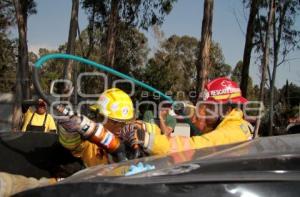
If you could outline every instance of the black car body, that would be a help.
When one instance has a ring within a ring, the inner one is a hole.
[[[16,173],[17,165],[23,165],[23,170],[19,169],[19,173],[29,176],[25,163],[32,168],[31,173],[38,178],[44,175],[51,176],[58,171],[66,176],[67,167],[74,166],[70,172],[79,171],[61,181],[56,185],[38,188],[20,193],[15,196],[132,196],[245,196],[299,196],[300,192],[300,134],[260,138],[250,141],[234,144],[175,153],[166,155],[149,157],[108,165],[100,165],[80,170],[82,167],[80,161],[68,156],[68,153],[60,153],[55,135],[37,134],[19,134],[19,137],[12,138],[12,134],[1,134],[1,158],[8,151],[15,151],[14,157],[18,157],[17,146],[15,142],[15,150],[9,149],[13,142],[21,138],[32,136],[46,140],[52,138],[52,143],[48,144],[43,143],[44,147],[38,147],[43,144],[36,143],[33,149],[27,148],[31,154],[31,158],[27,156],[23,161],[22,158],[27,154],[23,146],[23,152],[20,158],[20,164],[14,164],[9,170],[5,162],[1,162],[0,170]],[[125,176],[131,165],[135,165],[139,162],[155,166],[155,169],[130,176]],[[38,156],[44,151],[48,151],[47,155],[66,154],[59,160],[52,156],[47,158]],[[50,163],[47,168],[40,167],[47,162]],[[35,154],[34,152],[44,150]]]

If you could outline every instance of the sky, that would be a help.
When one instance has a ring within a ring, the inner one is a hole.
[[[67,41],[70,17],[71,4],[71,0],[36,0],[37,4],[37,14],[29,17],[28,22],[28,42],[29,50],[37,52],[39,48],[57,49],[59,45]],[[243,8],[242,0],[215,0],[214,4],[213,27],[212,39],[220,44],[225,58],[225,62],[234,67],[238,61],[242,60],[245,40],[245,33],[247,24],[248,10]],[[178,0],[170,14],[166,16],[163,24],[160,28],[166,38],[174,34],[193,36],[200,40],[201,32],[201,28],[203,13],[203,4],[204,0]],[[287,79],[295,84],[300,85],[300,51],[297,51],[290,54],[289,59],[299,58],[298,60],[291,61],[279,67],[277,74],[276,86],[280,88],[284,85]],[[158,47],[158,42],[154,35],[153,30],[145,31],[149,44],[152,55]],[[258,66],[254,63],[253,57],[251,63],[250,75],[253,79],[255,84],[259,83],[260,74],[258,70]],[[87,16],[84,10],[81,9],[79,13],[79,21],[80,29],[83,30],[87,25]],[[296,29],[300,29],[300,17],[297,17]],[[16,34],[14,29],[13,34]]]

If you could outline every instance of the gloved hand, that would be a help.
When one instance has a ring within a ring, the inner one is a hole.
[[[136,128],[134,123],[130,123],[132,124],[128,124],[123,127],[120,132],[120,138],[129,145],[131,146],[138,145],[138,140],[136,136],[137,128]]]
[[[188,103],[180,102],[178,102],[173,105],[173,109],[176,115],[183,116],[191,117],[194,114],[195,108],[196,107]]]
[[[79,117],[77,116],[70,116],[72,117],[67,116],[65,117],[58,120],[57,119],[57,123],[63,127],[65,131],[70,132],[68,133],[72,133],[79,132],[80,128],[80,125],[81,121]]]
[[[146,136],[149,135],[146,131],[141,128],[136,124],[134,123],[130,123],[132,124],[125,125],[121,130],[120,134],[120,138],[131,147],[135,158],[141,157],[143,155],[143,151],[142,150],[147,143],[145,141]],[[148,138],[149,140],[149,137]]]
[[[57,106],[57,110],[61,112],[61,113],[65,115],[58,120],[58,124],[62,126],[64,129],[66,131],[70,133],[75,133],[76,132],[83,136],[86,139],[91,137],[96,131],[97,127],[96,123],[85,116],[81,115],[74,115],[74,112],[71,110],[61,105],[59,106]]]

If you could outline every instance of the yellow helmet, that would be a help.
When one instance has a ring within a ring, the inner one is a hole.
[[[95,105],[90,106],[90,109],[95,111],[98,110],[100,114],[101,114],[110,119],[118,121],[125,121],[132,120],[134,117],[134,110],[132,101],[130,97],[123,91],[117,88],[112,88],[107,90],[100,95],[99,99]]]

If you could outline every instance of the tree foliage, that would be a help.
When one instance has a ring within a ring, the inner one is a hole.
[[[208,69],[208,78],[210,79],[214,79],[218,77],[227,76],[229,76],[231,72],[231,66],[225,63],[225,59],[223,54],[222,49],[219,43],[213,42],[212,42],[209,55],[211,65],[210,66]]]
[[[188,91],[194,88],[194,84],[196,77],[196,68],[195,64],[196,60],[196,53],[198,48],[197,43],[198,42],[196,38],[185,36],[181,37],[174,35],[169,38],[162,43],[161,49],[156,52],[153,58],[150,59],[144,71],[145,73],[145,81],[164,92],[169,91],[175,92],[182,91]]]
[[[198,40],[194,37],[173,35],[161,43],[161,47],[148,62],[143,72],[143,79],[148,83],[152,85],[160,90],[165,92],[170,91],[174,93],[181,91],[185,93],[186,97],[182,99],[189,99],[187,95],[192,90],[196,90],[196,63],[199,51]],[[221,76],[228,76],[231,70],[231,66],[225,64],[225,60],[222,51],[219,44],[213,42],[210,51],[210,57],[211,66],[209,69],[209,78],[215,78]]]
[[[118,6],[118,14],[120,22],[130,26],[146,29],[153,25],[158,24],[162,24],[163,21],[166,14],[169,14],[173,7],[173,5],[176,0],[146,0],[142,1],[138,0],[120,0]],[[105,0],[101,1],[93,0],[82,0],[82,7],[88,12],[90,19],[95,13],[95,25],[98,27],[103,28],[107,27],[109,13],[111,12],[111,0]]]
[[[293,83],[288,83],[280,89],[281,95],[280,94],[281,98],[282,101],[287,103],[288,104],[290,109],[294,108],[295,107],[299,107],[300,101],[300,87]],[[299,111],[299,108],[298,109]]]
[[[148,43],[147,39],[144,34],[140,32],[135,28],[127,27],[124,24],[124,29],[122,29],[122,35],[121,33],[117,40],[116,57],[116,64],[115,69],[126,74],[133,76],[140,77],[140,76],[137,70],[145,65],[148,52]],[[61,70],[65,63],[61,60],[51,60],[46,62],[46,64],[41,71],[42,85],[45,91],[49,92],[51,82],[55,79],[61,79],[63,78]],[[95,35],[93,42],[95,45],[89,56],[89,59],[100,63],[104,64],[106,46],[101,44],[104,36],[102,31],[96,30]],[[75,46],[75,55],[82,56],[84,57],[86,51],[89,47],[89,41],[88,30],[87,28],[81,32],[79,37],[76,41]],[[104,88],[100,88],[103,86],[103,81],[98,78],[94,78],[90,77],[83,80],[82,86],[85,92],[90,94],[94,93],[98,93]],[[51,53],[63,53],[67,47],[67,43],[61,44],[57,50],[39,49],[39,54],[35,54],[41,56]],[[100,71],[87,65],[86,65],[75,62],[73,66],[79,67],[78,68],[79,73],[86,72],[95,72]]]
[[[15,19],[13,13],[14,15],[13,5],[11,1],[2,1],[4,0],[0,1],[0,31],[1,33],[5,33],[7,30],[7,28],[14,24]]]
[[[15,41],[9,39],[6,35],[2,34],[0,37],[0,80],[1,78],[0,85],[0,92],[10,92],[12,91],[15,84],[16,75],[15,74],[16,70],[15,66],[16,62],[16,46]]]
[[[300,5],[299,1],[295,0],[284,0],[286,1],[279,0],[275,0],[275,6],[276,6],[274,23],[276,31],[276,37],[281,36],[280,40],[282,43],[282,47],[279,53],[284,57],[291,51],[298,47],[300,32],[296,27],[296,17],[300,11]],[[264,43],[262,39],[265,35],[266,30],[267,26],[267,18],[266,11],[268,8],[268,2],[265,0],[263,0],[259,6],[261,10],[259,15],[257,15],[255,23],[255,36],[254,41],[256,49],[256,52],[261,52]],[[278,34],[278,31],[282,31],[281,35]]]
[[[13,6],[11,1],[0,1],[0,80],[1,78],[0,87],[0,92],[8,92],[12,91],[12,86],[13,88],[16,75],[15,77],[16,49],[16,45],[15,41],[10,39],[9,36],[9,31],[8,31],[11,26],[14,25],[14,13]]]
[[[250,100],[257,100],[258,92],[258,86],[255,87],[253,84],[253,81],[251,77],[249,75],[248,79],[247,88],[247,99]],[[231,74],[231,79],[240,85],[241,83],[242,75],[243,61],[240,60],[236,65]]]
[[[134,70],[139,68],[145,65],[147,58],[149,50],[148,45],[148,41],[144,34],[139,31],[138,30],[138,29],[126,26],[124,23],[121,29],[122,32],[116,41],[116,64],[115,68],[121,72],[134,76]]]
[[[262,51],[268,50],[270,53],[270,61],[267,62],[268,66],[267,70],[270,88],[269,95],[270,106],[269,111],[269,135],[273,134],[272,130],[274,126],[273,122],[274,112],[274,106],[276,106],[276,102],[275,93],[276,89],[275,84],[278,66],[284,64],[288,59],[289,53],[299,47],[300,35],[300,31],[296,28],[295,24],[296,20],[296,16],[300,13],[300,2],[297,0],[288,0],[284,1],[280,0],[273,0],[275,6],[270,6],[270,2],[266,1],[261,1],[261,11],[256,20],[256,30],[255,39],[257,44],[256,47],[256,51],[258,54],[262,54]],[[273,8],[274,12],[272,16],[267,16],[263,11],[269,9]],[[264,37],[271,39],[271,43],[270,47],[265,47],[267,46]],[[271,35],[268,35],[269,30],[269,26],[270,17],[272,17],[271,31]],[[263,90],[264,87],[260,88]]]
[[[133,0],[129,1],[125,0],[106,0],[102,1],[92,0],[83,0],[83,8],[86,9],[89,16],[89,29],[92,30],[94,26],[104,32],[105,38],[104,37],[106,47],[105,54],[105,64],[115,68],[117,55],[116,48],[118,47],[117,40],[124,28],[124,25],[131,28],[135,27],[145,29],[153,25],[162,23],[165,15],[169,13],[172,8],[172,4],[177,0],[146,0],[142,1],[138,0]],[[109,86],[111,86],[111,78],[110,74],[108,77],[109,81]],[[92,31],[90,31],[89,36],[93,37]],[[92,47],[93,42],[90,42]]]

